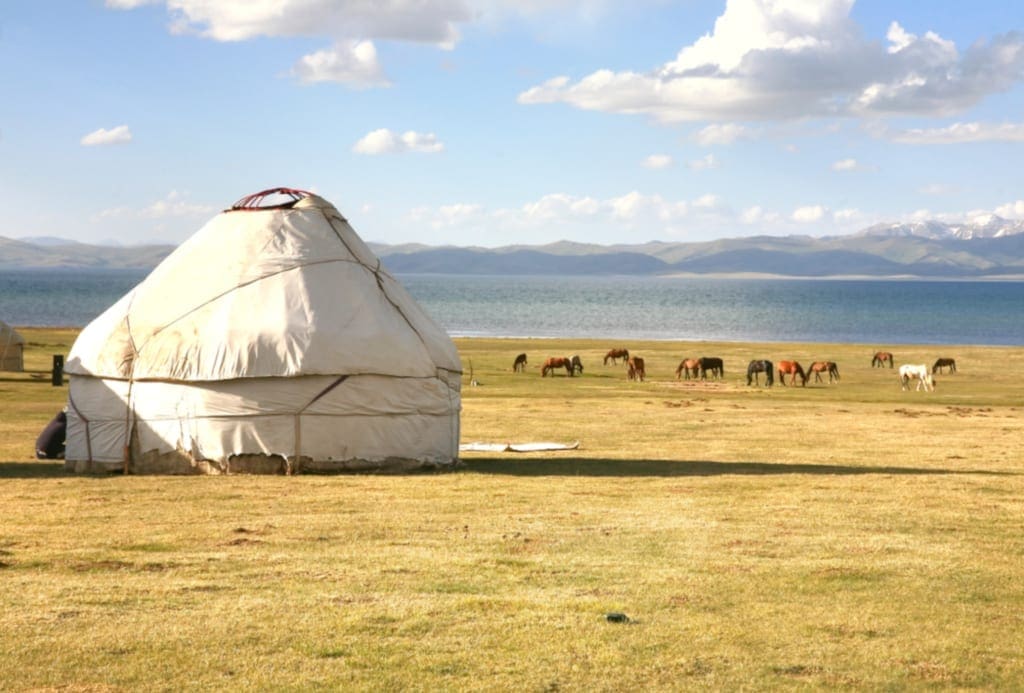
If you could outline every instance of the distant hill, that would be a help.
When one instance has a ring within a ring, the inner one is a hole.
[[[91,245],[46,238],[41,242],[31,242],[0,237],[0,269],[68,268],[125,269],[144,269],[154,267],[175,248],[171,245],[145,246],[117,246]]]
[[[889,277],[898,276],[944,278],[1024,277],[1024,221],[1005,220],[993,215],[983,215],[967,223],[949,224],[935,220],[894,224],[879,224],[850,235],[825,237],[797,236],[756,236],[695,243],[654,242],[606,246],[562,241],[540,246],[510,246],[491,248],[368,243],[387,268],[395,273],[569,275],[760,274],[801,277],[858,276]],[[0,237],[0,269],[25,268],[151,268],[173,251],[173,246],[105,246],[81,244],[52,238],[14,240]]]

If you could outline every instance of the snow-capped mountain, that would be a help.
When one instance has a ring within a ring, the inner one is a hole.
[[[951,223],[934,220],[877,224],[853,235],[860,236],[889,237],[914,237],[938,240],[954,238],[965,240],[984,238],[994,238],[1024,233],[1024,220],[1008,220],[991,213],[976,216],[965,222]]]

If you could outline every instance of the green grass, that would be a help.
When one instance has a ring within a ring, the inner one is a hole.
[[[626,343],[648,361],[648,382],[627,382],[622,366],[600,365],[611,343],[532,340],[457,340],[465,364],[480,385],[463,387],[463,441],[581,441],[578,451],[525,454],[467,453],[458,472],[404,476],[192,477],[68,476],[58,464],[31,459],[33,439],[67,395],[49,382],[50,353],[67,353],[73,331],[26,330],[32,374],[0,374],[0,605],[0,689],[89,690],[615,690],[869,688],[1017,689],[1024,685],[1024,452],[1023,348],[895,347],[897,364],[954,356],[961,372],[940,377],[936,393],[901,392],[894,371],[869,368],[872,345]],[[831,386],[748,388],[741,372],[751,358],[838,361],[843,381]],[[722,382],[676,382],[673,370],[683,356],[722,355],[727,375]],[[539,377],[543,356],[580,354],[587,369],[582,378]],[[511,374],[512,359],[522,350],[530,354],[527,374]],[[624,611],[630,623],[608,623],[605,613]]]

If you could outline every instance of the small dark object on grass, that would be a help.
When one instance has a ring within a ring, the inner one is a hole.
[[[610,612],[606,614],[606,621],[614,623],[626,623],[630,622],[630,618],[626,614],[619,612]]]

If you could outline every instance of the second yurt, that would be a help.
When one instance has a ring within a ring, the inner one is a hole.
[[[24,370],[24,339],[16,330],[0,320],[0,371],[16,371],[20,372]]]

